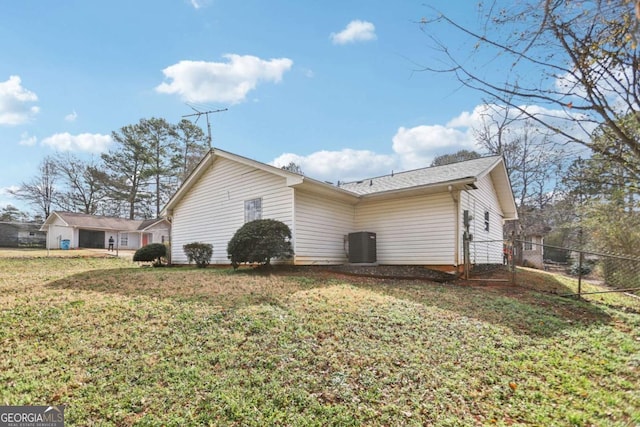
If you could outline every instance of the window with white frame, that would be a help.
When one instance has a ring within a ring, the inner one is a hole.
[[[124,233],[120,234],[120,246],[125,247],[129,246],[128,245],[128,235],[127,233]]]
[[[532,250],[533,248],[533,241],[531,236],[525,236],[524,241],[524,250]]]
[[[258,219],[262,219],[262,198],[255,198],[257,199],[246,200],[244,203],[244,215],[245,223]]]
[[[490,229],[490,216],[489,211],[485,211],[484,214],[484,225],[485,231],[489,231]]]

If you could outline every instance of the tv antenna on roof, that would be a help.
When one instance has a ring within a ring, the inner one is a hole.
[[[205,115],[207,123],[208,137],[209,148],[211,149],[212,145],[211,128],[209,118],[209,114],[227,111],[227,108],[215,110],[205,111],[200,111],[188,104],[191,109],[195,111],[195,114],[183,115],[182,118],[197,116],[194,125],[202,115]]]

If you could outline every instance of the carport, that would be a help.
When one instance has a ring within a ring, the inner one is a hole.
[[[105,248],[105,231],[94,230],[84,229],[79,229],[79,240],[78,247],[83,248]]]

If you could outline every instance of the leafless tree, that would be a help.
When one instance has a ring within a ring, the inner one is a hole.
[[[58,153],[54,159],[58,173],[64,187],[61,191],[57,201],[58,205],[72,212],[80,212],[88,214],[96,214],[100,203],[104,200],[105,194],[105,185],[107,178],[103,166],[94,160],[84,161],[69,153]]]
[[[50,214],[57,196],[56,181],[58,177],[58,173],[55,160],[51,157],[45,157],[40,164],[38,174],[28,182],[23,182],[17,190],[8,192],[20,200],[24,200],[36,208],[46,219]]]
[[[463,161],[476,159],[481,157],[481,155],[475,151],[463,150],[459,150],[458,152],[451,154],[446,154],[435,157],[429,166],[441,166],[458,162]]]
[[[445,15],[421,19],[421,25],[441,53],[435,60],[444,60],[444,66],[426,65],[425,70],[452,73],[463,85],[477,90],[494,99],[496,104],[510,106],[532,122],[544,127],[567,142],[579,143],[621,165],[635,176],[640,176],[640,142],[628,128],[620,125],[620,117],[630,117],[640,125],[640,62],[638,46],[638,20],[640,16],[640,0],[534,0],[515,2],[494,0],[482,4],[480,11],[484,25],[478,30],[465,26]],[[470,50],[449,48],[440,31],[457,30],[475,42],[467,44]],[[608,144],[595,144],[592,135],[594,129],[603,128],[617,137]],[[620,156],[620,152],[626,152],[628,156]]]

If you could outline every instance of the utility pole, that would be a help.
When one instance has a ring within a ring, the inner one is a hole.
[[[202,112],[189,105],[191,109],[195,111],[195,114],[184,115],[181,117],[185,118],[190,117],[197,116],[194,125],[202,115],[205,115],[207,123],[208,137],[209,148],[212,149],[212,145],[211,128],[209,118],[209,114],[227,111],[227,108],[215,110],[206,111]]]

